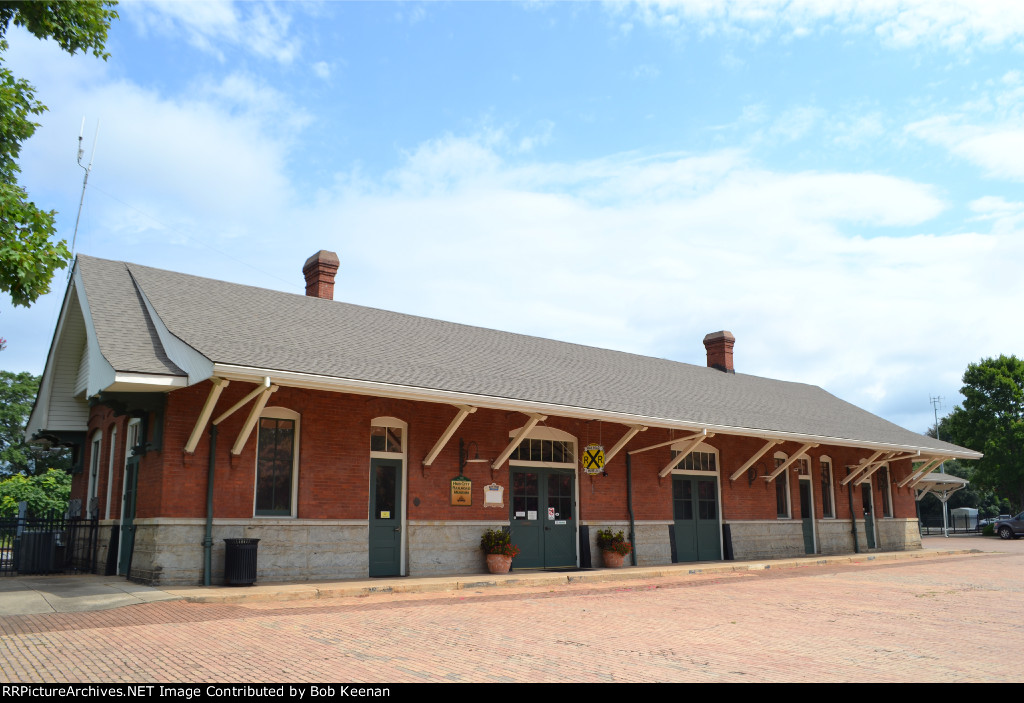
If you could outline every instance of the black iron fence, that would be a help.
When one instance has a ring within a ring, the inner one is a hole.
[[[0,518],[0,576],[20,574],[85,573],[95,573],[97,564],[99,527],[97,517],[88,518],[51,515],[43,517],[23,517]]]
[[[950,515],[948,519],[948,532],[952,534],[957,533],[963,534],[968,533],[980,534],[982,530],[978,525],[978,517]],[[934,516],[922,517],[920,522],[921,526],[921,530],[924,535],[939,534],[943,534],[943,521],[941,516]]]

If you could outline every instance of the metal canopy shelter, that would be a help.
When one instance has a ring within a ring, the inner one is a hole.
[[[915,500],[919,501],[930,492],[943,503],[943,535],[948,537],[947,501],[955,492],[964,488],[970,484],[968,480],[950,474],[940,473],[930,473],[920,478],[915,486]]]

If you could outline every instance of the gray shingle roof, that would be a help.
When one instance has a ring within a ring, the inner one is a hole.
[[[167,356],[160,343],[154,326],[148,315],[143,302],[129,274],[125,263],[82,256],[78,256],[78,263],[101,353],[116,371],[158,374],[185,375]]]
[[[690,423],[807,435],[852,441],[965,452],[961,448],[911,432],[831,395],[819,387],[740,374],[728,374],[700,366],[419,317],[214,280],[137,265],[79,257],[83,271],[110,271],[102,296],[133,302],[129,271],[169,331],[215,363],[296,372],[612,412]],[[120,327],[139,323],[137,318],[102,322],[108,346],[120,346],[122,339],[142,340],[141,333],[120,331]],[[133,346],[114,356],[138,361],[150,369],[162,351],[143,354]],[[111,275],[120,266],[124,278]]]

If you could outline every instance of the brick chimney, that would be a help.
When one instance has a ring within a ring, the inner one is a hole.
[[[340,261],[336,253],[325,250],[321,250],[307,259],[302,269],[306,283],[306,295],[329,300],[333,300],[335,276],[339,267]]]
[[[735,373],[733,362],[733,349],[735,342],[735,336],[726,330],[707,334],[703,341],[707,351],[707,366],[728,373]]]

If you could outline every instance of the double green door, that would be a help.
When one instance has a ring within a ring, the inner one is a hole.
[[[717,483],[715,478],[685,475],[673,475],[674,546],[673,562],[683,562],[717,560],[721,559],[721,529],[718,514]]]
[[[520,548],[520,553],[513,561],[512,568],[571,568],[577,566],[576,547],[575,476],[572,470],[512,467],[511,472],[510,518],[512,543]]]
[[[369,519],[369,576],[374,577],[399,576],[401,567],[401,539],[402,525],[401,510],[402,460],[374,459],[371,462],[370,502]]]

